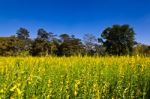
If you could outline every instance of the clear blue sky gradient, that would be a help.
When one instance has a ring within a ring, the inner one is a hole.
[[[52,32],[58,35],[62,33],[67,33],[71,35],[73,34],[77,37],[82,38],[85,33],[91,33],[95,35],[96,37],[100,37],[101,32],[106,28],[106,27],[111,26],[114,24],[130,24],[134,29],[136,33],[136,39],[137,41],[142,43],[149,44],[150,46],[150,0],[0,0],[0,36],[7,36],[14,35],[19,27],[24,27],[28,29],[32,38],[36,37],[37,31],[37,29],[42,28],[50,32]]]

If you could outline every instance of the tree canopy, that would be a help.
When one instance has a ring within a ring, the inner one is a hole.
[[[141,44],[136,42],[135,44],[135,33],[133,29],[133,28],[128,25],[113,25],[112,27],[108,27],[103,30],[101,34],[101,38],[95,37],[92,33],[88,33],[84,35],[83,39],[78,38],[74,35],[70,35],[66,33],[58,35],[58,36],[52,32],[47,31],[42,28],[38,29],[37,33],[37,37],[33,39],[34,38],[28,38],[30,37],[30,33],[28,29],[20,27],[16,32],[16,35],[8,37],[0,37],[0,55],[3,56],[13,56],[22,55],[27,56],[25,55],[40,56],[62,56],[83,55],[91,55],[89,56],[98,55],[137,55],[135,54],[150,56],[150,46]]]
[[[19,28],[21,29],[17,30],[17,34],[16,32],[18,38],[21,39],[25,40],[29,38],[29,31],[28,30],[24,28]]]
[[[101,35],[103,44],[106,48],[106,52],[109,54],[114,55],[125,55],[130,54],[132,53],[135,39],[135,33],[133,29],[134,28],[132,28],[128,25],[114,25],[111,27],[109,27],[104,30]]]

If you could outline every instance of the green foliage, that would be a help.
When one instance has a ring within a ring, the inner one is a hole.
[[[29,36],[29,32],[28,30],[24,28],[20,28],[16,33],[17,34],[16,36],[6,37],[0,37],[0,56],[24,56],[28,55],[37,56],[71,56],[80,55],[85,56],[83,55],[94,56],[115,55],[139,55],[150,56],[150,47],[146,45],[135,45],[134,36],[135,34],[132,28],[128,25],[114,25],[111,27],[109,27],[104,30],[101,35],[102,38],[97,39],[95,36],[89,33],[85,34],[83,38],[83,42],[81,39],[77,38],[73,35],[66,34],[62,34],[58,36],[51,32],[48,32],[42,28],[38,29],[37,33],[37,37],[34,39],[30,39]]]
[[[32,56],[46,56],[48,50],[48,46],[47,42],[41,39],[35,39],[35,40],[32,44],[31,48],[30,53]]]
[[[27,40],[29,37],[29,31],[28,30],[24,28],[20,28],[17,32],[16,35],[17,33],[17,38],[24,40]]]
[[[0,55],[5,56],[16,56],[18,52],[18,45],[19,39],[15,38],[17,37],[11,36],[13,37],[4,37],[6,38],[1,37],[0,40]]]
[[[37,34],[37,38],[42,40],[47,41],[49,40],[49,33],[43,29],[39,29]]]
[[[29,36],[29,31],[28,30],[24,28],[20,28],[17,32],[16,35],[17,33],[17,39],[20,41],[17,42],[17,46],[18,54],[16,55],[22,55],[20,56],[24,55],[22,56],[26,55],[29,55],[29,51],[31,46],[32,41],[33,40],[29,39],[30,34]]]
[[[62,41],[58,49],[59,53],[57,54],[60,56],[64,56],[65,55],[66,56],[77,55],[81,54],[83,50],[83,46],[81,40],[74,37],[70,37],[68,34],[62,34],[61,36],[60,34],[61,40]]]
[[[138,44],[134,46],[134,51],[133,55],[147,56],[150,56],[150,46],[142,44]]]
[[[68,41],[70,38],[71,37],[67,34],[62,34],[58,37],[60,37],[62,42]]]
[[[109,54],[116,55],[124,55],[131,54],[133,50],[134,41],[134,37],[135,33],[133,29],[128,25],[114,25],[111,27],[109,27],[104,30],[101,35],[102,39],[104,39],[103,44],[106,48],[106,52]]]

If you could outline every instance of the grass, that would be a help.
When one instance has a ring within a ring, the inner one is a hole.
[[[144,57],[81,57],[76,57],[24,57],[26,58],[20,57],[0,57],[0,99],[51,99],[49,98],[56,99],[149,99],[150,97],[150,58]]]

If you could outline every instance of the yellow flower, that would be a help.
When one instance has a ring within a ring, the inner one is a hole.
[[[10,89],[10,91],[14,91],[17,87],[16,85],[14,86]]]
[[[145,67],[144,67],[143,63],[142,66],[141,71],[143,72]]]
[[[49,87],[51,87],[51,80],[49,78],[47,85]]]
[[[75,88],[74,95],[77,96],[78,92],[76,91],[80,90],[78,88],[80,84],[80,80],[75,80]]]
[[[50,97],[50,95],[47,95],[47,98],[49,99]]]
[[[22,85],[19,83],[17,83],[17,86],[20,87]]]
[[[76,84],[79,85],[80,84],[80,80],[75,80]]]
[[[74,95],[77,96],[77,91],[76,92],[75,90]]]
[[[2,89],[1,88],[0,93],[4,93],[4,90]]]
[[[112,98],[113,99],[115,99],[113,95]]]
[[[31,85],[31,82],[29,80],[28,84]]]
[[[10,99],[14,99],[16,98],[10,97]]]
[[[18,95],[21,95],[22,92],[21,91],[18,87],[16,90],[17,90]]]
[[[51,84],[51,80],[49,78],[48,83],[49,84]]]

